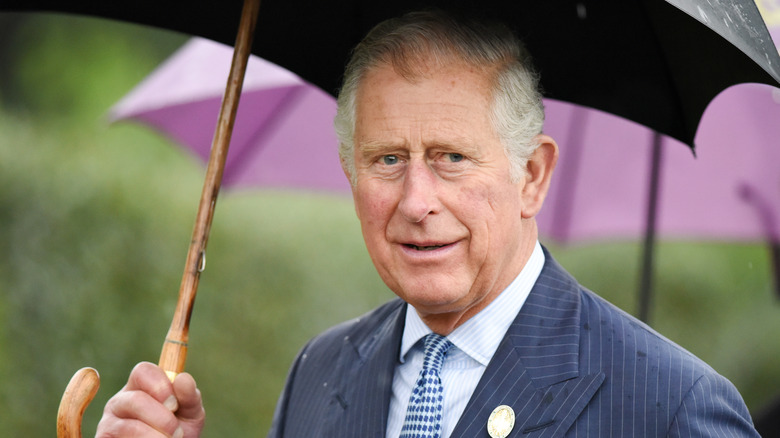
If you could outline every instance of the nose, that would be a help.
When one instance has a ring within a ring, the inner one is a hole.
[[[402,216],[408,221],[414,223],[422,222],[428,215],[437,213],[440,209],[441,204],[439,203],[437,189],[438,182],[436,176],[425,162],[413,162],[408,165],[404,176],[402,197],[398,205],[398,209]]]

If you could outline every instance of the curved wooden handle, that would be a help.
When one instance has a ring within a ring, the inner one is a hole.
[[[57,438],[81,438],[81,424],[83,415],[87,407],[97,393],[100,383],[98,372],[93,368],[86,367],[79,370],[71,379],[64,393],[59,406],[57,421]]]

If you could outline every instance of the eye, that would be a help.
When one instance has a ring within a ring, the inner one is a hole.
[[[447,155],[449,159],[449,161],[454,163],[461,162],[464,158],[465,157],[461,154],[457,153],[448,153]]]
[[[399,158],[395,155],[386,155],[381,157],[381,162],[386,165],[393,165],[398,163],[399,162]]]

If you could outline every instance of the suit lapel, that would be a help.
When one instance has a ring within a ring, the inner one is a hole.
[[[384,436],[386,432],[388,412],[395,366],[398,362],[400,342],[404,324],[406,307],[402,301],[397,300],[398,305],[372,330],[365,333],[353,333],[344,340],[338,362],[334,368],[334,375],[340,378],[334,389],[332,403],[334,407],[331,426],[325,436],[339,437],[356,436]]]
[[[492,410],[501,405],[508,405],[514,410],[516,418],[514,428],[509,436],[560,436],[567,430],[585,407],[604,379],[603,373],[579,376],[580,301],[577,283],[545,251],[546,261],[540,276],[521,310],[505,336],[478,385],[453,433],[452,437],[487,437],[487,422]]]

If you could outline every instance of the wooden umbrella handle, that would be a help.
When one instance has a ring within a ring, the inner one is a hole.
[[[98,372],[93,368],[82,368],[72,377],[64,393],[59,406],[57,421],[57,436],[61,438],[81,438],[81,424],[83,415],[87,407],[97,393],[100,384]]]
[[[205,253],[218,193],[220,188],[226,159],[252,42],[260,4],[260,0],[244,0],[243,8],[230,71],[215,132],[202,193],[180,287],[178,301],[169,331],[163,344],[159,365],[172,381],[185,367],[189,334],[189,325],[201,272],[205,269]],[[99,380],[97,372],[91,368],[83,368],[74,375],[67,387],[60,404],[57,423],[57,438],[81,438],[81,423],[84,412],[98,390]]]

